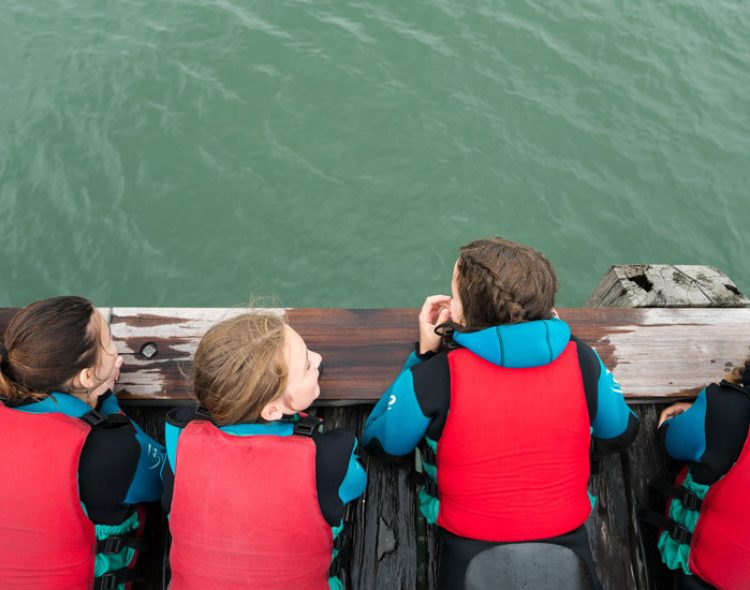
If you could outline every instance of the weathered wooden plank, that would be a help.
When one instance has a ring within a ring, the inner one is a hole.
[[[715,307],[744,307],[750,302],[738,289],[734,282],[726,275],[715,267],[695,265],[632,265],[613,265],[595,289],[586,305],[593,307],[696,307],[700,308]]]
[[[416,520],[414,490],[408,479],[411,468],[410,462],[390,463],[377,462],[368,457],[365,467],[368,473],[368,486],[365,499],[364,518],[357,522],[354,540],[354,560],[362,560],[362,565],[357,577],[352,580],[354,588],[365,590],[378,590],[382,588],[412,590],[416,587],[417,575]]]
[[[655,528],[642,524],[638,518],[639,511],[651,505],[658,510],[664,509],[664,498],[653,497],[649,492],[649,486],[656,480],[674,481],[679,465],[669,458],[658,443],[657,430],[658,418],[661,411],[668,404],[649,404],[634,408],[640,419],[640,430],[639,435],[633,444],[623,456],[623,480],[628,496],[630,508],[629,524],[631,531],[631,555],[638,579],[638,588],[644,590],[671,590],[671,577],[661,563],[661,559],[656,545],[657,533]]]
[[[661,309],[585,308],[560,310],[561,317],[569,323],[574,333],[593,346],[609,368],[614,370],[627,398],[634,400],[689,397],[747,354],[746,334],[750,331],[750,309]],[[343,401],[348,403],[369,402],[377,399],[397,374],[417,334],[415,309],[356,310],[352,309],[294,309],[288,311],[289,320],[314,349],[323,354],[325,370],[321,378],[321,402]],[[246,311],[242,309],[113,308],[111,323],[113,336],[125,360],[120,381],[123,399],[158,400],[190,400],[189,379],[192,355],[202,334],[214,321]],[[146,342],[155,342],[159,352],[149,360],[139,352]],[[0,309],[0,331],[4,328],[12,312]]]
[[[744,357],[747,349],[746,336],[750,327],[750,309],[564,309],[559,312],[576,334],[597,349],[607,366],[615,371],[627,398],[691,397],[720,371]],[[376,400],[398,372],[416,334],[415,309],[362,310],[330,309],[295,309],[288,312],[290,321],[308,342],[309,346],[323,354],[325,370],[321,379],[321,401],[344,400],[352,403]],[[212,321],[243,310],[201,310],[139,309],[125,310],[115,308],[112,321],[113,334],[127,360],[121,378],[121,386],[129,391],[127,397],[141,399],[184,399],[190,396],[186,377],[191,371],[191,357],[199,339]],[[150,341],[156,342],[160,353],[148,361],[137,353],[141,346]]]
[[[574,333],[590,344],[598,351],[604,362],[616,375],[627,398],[689,397],[696,395],[703,386],[715,378],[716,374],[738,362],[746,356],[750,309],[703,309],[695,310],[653,309],[575,309],[565,310],[564,319],[569,322]]]
[[[596,498],[596,504],[586,524],[593,556],[596,564],[598,576],[605,590],[636,589],[636,579],[631,557],[628,522],[630,514],[626,491],[623,484],[622,460],[617,454],[603,457],[599,462],[598,473],[592,474],[589,486],[591,492]]]
[[[321,400],[370,401],[377,398],[398,373],[417,335],[415,312],[411,310],[292,309],[287,311],[290,322],[306,340],[309,347],[323,355],[325,369],[321,377]],[[247,311],[242,309],[115,308],[111,324],[113,336],[125,361],[119,384],[127,392],[123,397],[127,399],[187,399],[190,395],[189,375],[192,369],[192,356],[201,337],[212,323]],[[138,353],[147,342],[156,343],[158,354],[150,360]]]
[[[435,525],[427,525],[425,520],[425,531],[426,539],[425,556],[426,562],[424,565],[426,572],[426,580],[428,590],[436,590],[438,586],[438,579],[439,567],[441,555],[439,538],[438,533],[438,527]]]

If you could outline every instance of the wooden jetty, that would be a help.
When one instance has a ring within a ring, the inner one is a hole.
[[[606,589],[656,590],[667,587],[659,574],[654,530],[642,529],[637,518],[638,509],[648,501],[648,483],[659,477],[672,478],[678,468],[665,457],[656,444],[656,426],[660,409],[676,400],[690,398],[747,356],[750,332],[750,308],[709,307],[662,308],[595,307],[559,310],[560,317],[571,325],[572,332],[594,347],[622,385],[625,396],[640,418],[641,430],[636,442],[627,452],[605,457],[591,477],[590,490],[599,498],[587,525],[600,577]],[[325,369],[321,377],[321,396],[314,409],[331,427],[342,426],[361,434],[363,423],[372,405],[399,372],[417,337],[417,309],[285,309],[291,325],[305,338],[309,347],[323,355]],[[386,463],[363,455],[369,483],[365,496],[354,506],[351,525],[346,531],[353,557],[343,573],[347,587],[355,590],[435,588],[439,552],[435,531],[419,518],[415,490],[407,477],[416,464],[414,455],[398,462]],[[163,441],[164,413],[174,405],[192,403],[189,382],[192,355],[204,331],[215,322],[246,311],[242,309],[195,308],[110,308],[102,310],[110,323],[113,337],[124,360],[118,394],[126,411],[152,435]],[[140,588],[161,588],[161,557],[157,552],[139,565],[149,580]],[[0,335],[15,310],[0,308]],[[164,542],[164,529],[157,527],[151,531],[156,544]],[[615,285],[610,276],[606,293],[612,294]],[[748,303],[740,294],[734,305]]]

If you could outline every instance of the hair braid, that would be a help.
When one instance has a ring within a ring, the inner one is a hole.
[[[461,248],[457,266],[458,272],[458,289],[464,309],[464,330],[477,330],[496,325],[549,318],[554,304],[554,295],[557,289],[557,279],[553,268],[543,254],[529,247],[496,237],[472,242]]]

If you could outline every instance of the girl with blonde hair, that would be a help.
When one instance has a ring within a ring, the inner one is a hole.
[[[200,589],[315,589],[341,588],[337,546],[346,504],[363,494],[367,478],[356,457],[357,437],[342,428],[322,433],[320,421],[303,413],[320,394],[321,355],[311,350],[283,316],[265,312],[250,312],[212,326],[201,341],[195,355],[193,373],[195,395],[200,405],[169,412],[166,429],[168,462],[163,503],[170,515],[171,543],[171,590]]]

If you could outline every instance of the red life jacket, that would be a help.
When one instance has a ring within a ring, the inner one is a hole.
[[[450,409],[437,449],[437,465],[439,500],[438,524],[454,534],[468,538],[497,542],[513,542],[547,538],[566,533],[583,524],[591,510],[587,489],[589,477],[590,425],[583,382],[575,342],[570,342],[560,356],[547,365],[521,369],[500,367],[463,348],[449,353],[451,388]]]
[[[170,520],[172,539],[170,561],[172,572],[170,590],[290,589],[328,590],[328,576],[333,547],[332,530],[321,513],[316,492],[315,444],[309,436],[237,436],[225,433],[206,420],[193,420],[181,431],[176,453],[174,490]]]
[[[710,486],[702,504],[697,524],[692,536],[688,566],[691,571],[702,579],[721,590],[750,590],[750,434],[749,432],[737,462],[719,481]]]
[[[94,524],[84,514],[78,490],[78,470],[81,451],[90,429],[83,421],[61,414],[33,414],[7,408],[0,402],[0,477],[2,484],[0,495],[0,587],[4,590],[88,590],[93,585],[96,544]]]

